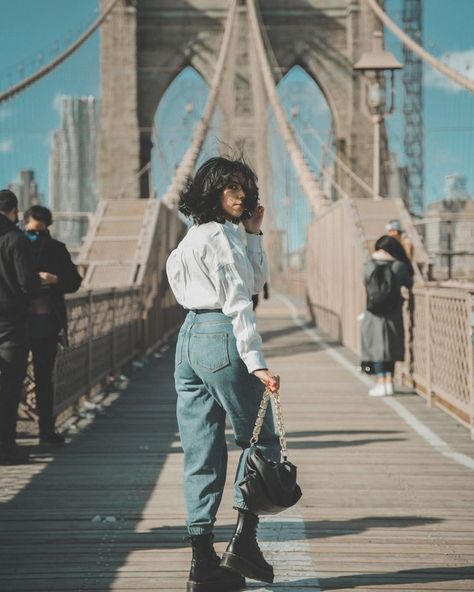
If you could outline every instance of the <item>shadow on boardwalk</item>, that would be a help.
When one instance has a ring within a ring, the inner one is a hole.
[[[428,448],[382,405],[365,396],[365,389],[303,334],[288,330],[288,317],[282,317],[279,322],[262,320],[267,349],[304,352],[300,359],[284,355],[275,363],[287,379],[285,407],[292,460],[299,466],[304,495],[297,519],[287,515],[272,519],[270,529],[261,528],[262,543],[285,556],[287,562],[279,571],[288,578],[265,588],[253,582],[248,589],[289,591],[368,589],[379,592],[386,586],[398,590],[474,590],[468,581],[474,577],[472,562],[472,491],[470,474]],[[26,467],[0,468],[0,592],[160,591],[184,590],[190,556],[184,524],[181,487],[182,457],[177,435],[173,378],[173,346],[165,357],[151,360],[112,406],[64,449],[50,455],[50,450],[38,449],[36,463]],[[234,528],[234,514],[229,490],[215,532],[220,551]],[[238,450],[232,443],[229,456],[236,462]],[[316,354],[308,365],[307,351]]]
[[[419,585],[424,587],[430,583],[453,582],[468,582],[474,580],[474,566],[453,568],[449,567],[424,568],[409,570],[403,570],[385,573],[350,574],[333,578],[306,578],[298,579],[287,582],[276,583],[270,587],[250,586],[249,590],[258,587],[259,592],[269,591],[294,592],[337,590],[346,590],[369,587],[374,590],[379,591],[381,586],[398,586],[416,585],[418,590]],[[427,586],[427,590],[434,589]]]
[[[364,518],[336,521],[327,520],[315,521],[304,521],[306,540],[317,539],[323,539],[341,536],[360,534],[378,528],[386,529],[391,528],[400,529],[439,523],[441,519],[437,518],[408,516],[369,516]],[[274,540],[273,533],[278,532],[278,542],[288,542],[301,540],[301,521],[293,522],[287,518],[281,522],[276,518],[271,520],[271,530],[262,529],[258,540],[262,542],[270,542]],[[233,532],[234,524],[218,525],[214,529],[216,541],[228,541],[229,533]],[[152,529],[158,539],[163,542],[170,541],[176,532],[176,528],[164,526],[156,529]],[[189,546],[184,541],[181,546]],[[173,541],[174,548],[177,541]]]
[[[125,564],[130,553],[137,549],[156,548],[157,540],[156,533],[149,537],[133,533],[143,512],[177,436],[173,379],[173,355],[168,355],[160,359],[151,358],[149,363],[132,382],[130,388],[87,428],[62,449],[30,448],[36,458],[28,466],[0,468],[0,591],[17,591],[111,590],[118,571]],[[9,492],[23,485],[22,489],[14,496]],[[111,522],[100,522],[108,517]]]
[[[444,567],[409,569],[386,573],[373,573],[348,575],[331,578],[325,578],[320,580],[320,586],[322,590],[335,590],[348,589],[366,586],[403,585],[404,587],[410,584],[425,584],[438,582],[461,581],[474,581],[474,566],[468,566],[464,567]],[[308,585],[307,581],[302,580],[293,582],[292,585]]]

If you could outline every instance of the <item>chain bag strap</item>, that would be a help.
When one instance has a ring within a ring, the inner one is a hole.
[[[249,510],[256,514],[276,514],[294,505],[301,497],[302,493],[296,479],[297,468],[287,458],[287,445],[281,407],[280,392],[272,393],[265,388],[258,412],[245,465],[245,476],[238,484],[244,500]],[[282,458],[280,462],[268,460],[262,451],[257,446],[267,410],[271,398],[273,399],[279,436],[280,449]]]
[[[273,398],[276,415],[281,451],[281,455],[285,461],[288,453],[287,449],[286,434],[283,420],[280,395],[278,391],[272,394],[268,389],[265,389],[260,405],[250,444],[252,446],[256,445],[258,442],[260,434],[267,410],[270,399]]]

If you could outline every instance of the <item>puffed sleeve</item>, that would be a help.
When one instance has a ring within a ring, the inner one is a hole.
[[[184,286],[185,278],[185,261],[183,261],[179,250],[175,249],[171,253],[168,258],[166,264],[166,271],[169,284],[178,303],[183,305],[183,300],[182,296],[185,292],[185,284]]]
[[[249,289],[246,285],[237,268],[232,262],[218,266],[216,286],[219,294],[219,300],[222,304],[223,313],[232,318],[233,331],[236,339],[237,349],[249,372],[267,367],[261,350],[262,340],[257,330],[256,319]]]
[[[262,291],[264,285],[268,280],[268,267],[267,258],[263,246],[262,235],[247,233],[247,254],[252,266],[254,273],[254,284],[252,294],[257,294]]]

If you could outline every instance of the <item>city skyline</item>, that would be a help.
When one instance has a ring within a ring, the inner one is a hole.
[[[0,183],[3,187],[12,182],[20,170],[25,168],[34,170],[42,193],[48,193],[48,162],[53,130],[58,127],[58,97],[62,94],[74,96],[92,95],[98,97],[100,89],[99,54],[99,37],[97,33],[71,60],[77,61],[68,63],[41,82],[33,106],[27,92],[0,107],[0,172]],[[467,191],[474,194],[474,145],[472,128],[469,124],[474,113],[474,99],[465,91],[460,91],[433,71],[425,69],[425,157],[426,163],[425,183],[426,203],[442,197],[445,176],[456,173],[467,177]],[[74,30],[78,22],[90,21],[97,13],[97,0],[86,0],[79,6],[72,2],[67,14],[59,9],[65,5],[54,0],[44,0],[41,10],[29,0],[25,0],[21,6],[9,6],[4,18],[9,25],[7,34],[2,43],[8,44],[8,51],[0,52],[0,82],[3,86],[7,78],[5,72],[28,55],[38,55],[44,47],[43,38],[52,40],[65,31]],[[469,5],[465,0],[459,0],[457,13],[449,13],[438,3],[425,10],[425,46],[431,51],[468,75],[474,75],[474,64],[470,71],[465,67],[474,62],[474,56],[468,23]],[[397,153],[399,164],[404,165],[403,149],[402,105],[398,102],[395,114],[387,120],[390,137],[390,148]],[[14,35],[15,23],[29,9],[39,27],[26,26],[23,40]],[[388,0],[387,7],[395,19],[399,19],[401,0]],[[386,42],[389,49],[400,55],[400,43],[395,43],[391,34],[386,33]],[[180,115],[162,101],[161,107],[168,110],[169,118],[179,120]],[[450,115],[442,127],[437,124],[441,114]],[[23,41],[28,33],[28,45]],[[162,145],[165,152],[171,147]],[[53,13],[57,19],[47,18]],[[75,76],[70,75],[74,65]],[[399,75],[397,87],[401,84]]]
[[[60,125],[53,133],[49,167],[49,204],[52,209],[57,211],[88,212],[95,211],[98,199],[96,166],[98,142],[99,118],[99,101],[93,97],[80,98],[74,97],[61,97],[59,101]],[[79,244],[86,228],[83,221],[71,220],[59,221],[54,231],[59,239],[71,244]]]

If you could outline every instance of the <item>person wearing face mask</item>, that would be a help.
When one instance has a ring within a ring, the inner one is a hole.
[[[32,352],[35,381],[35,390],[36,404],[39,417],[39,437],[41,443],[64,445],[64,436],[56,430],[53,412],[54,400],[53,375],[58,343],[67,346],[67,317],[64,294],[76,292],[82,283],[82,279],[75,266],[65,245],[52,238],[48,230],[53,221],[51,211],[42,205],[35,205],[24,213],[25,234],[31,244],[34,258],[41,282],[41,291],[37,298],[32,300],[29,307],[27,324],[29,345]]]
[[[40,281],[36,271],[29,243],[17,225],[18,221],[18,200],[14,193],[6,188],[0,191],[0,465],[13,465],[28,462],[29,456],[16,446],[16,429],[17,413],[26,372],[27,356],[26,318],[30,299],[38,295],[40,288]]]

